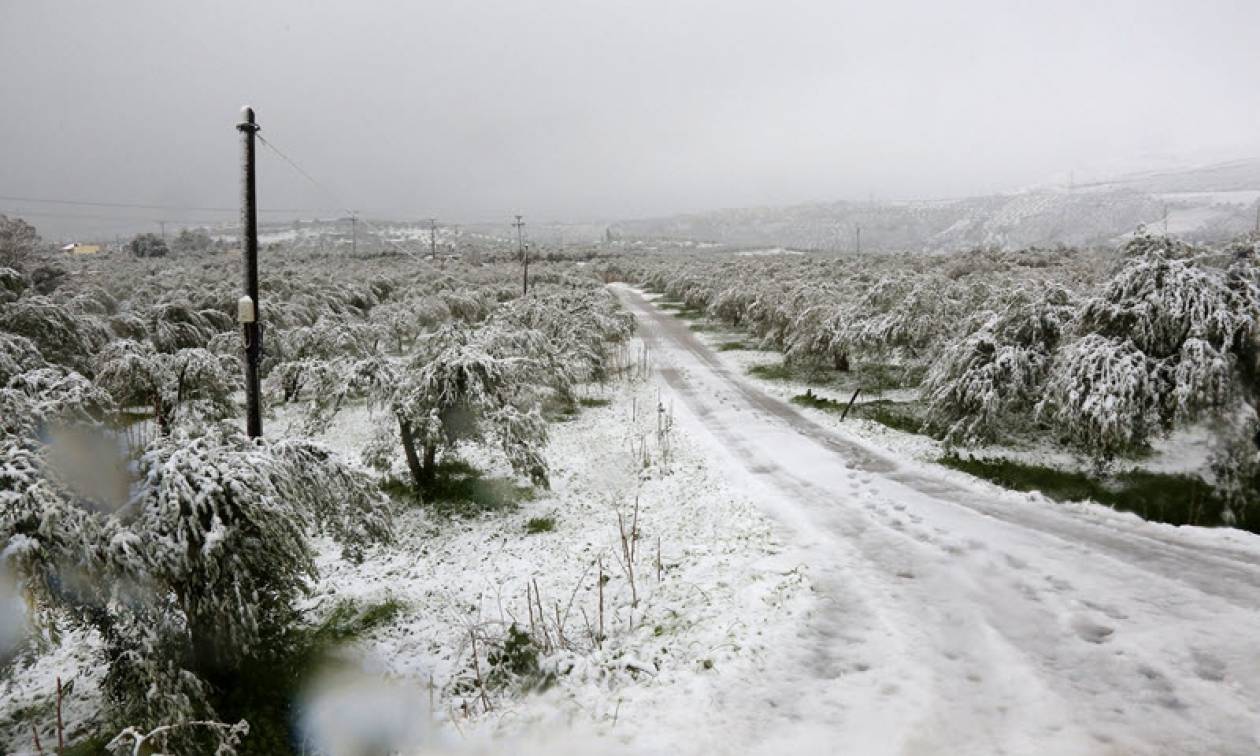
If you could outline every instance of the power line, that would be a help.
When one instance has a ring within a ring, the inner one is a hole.
[[[239,213],[239,208],[166,205],[155,205],[132,203],[115,203],[95,201],[7,196],[0,195],[0,200],[15,202],[109,208],[156,210],[171,210],[187,212],[218,212]],[[264,210],[260,209],[259,212],[279,213],[328,212],[329,208],[277,208]]]
[[[193,225],[204,225],[211,222],[206,219],[184,219],[167,217],[159,218],[144,216],[125,216],[84,213],[43,211],[19,209],[7,209],[0,212],[6,215],[16,217],[45,217],[71,219],[105,220],[119,223],[138,222],[158,222],[162,220],[171,223],[177,223]]]
[[[317,180],[292,159],[266,139],[260,133],[256,133],[256,138],[313,185],[339,206],[346,207],[345,203],[330,189]],[[387,244],[438,271],[435,265],[425,263],[422,256],[398,244],[384,234],[383,230],[373,224],[365,218],[358,217],[356,211],[347,209],[342,212],[360,221],[376,232],[379,238]],[[444,271],[440,271],[443,275],[447,275]],[[471,285],[466,281],[460,282]]]

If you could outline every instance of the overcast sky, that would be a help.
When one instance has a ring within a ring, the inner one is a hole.
[[[0,0],[0,195],[133,203],[232,207],[237,202],[238,142],[233,126],[243,103],[255,106],[265,135],[341,198],[330,199],[265,150],[260,150],[260,204],[266,208],[330,208],[341,203],[374,215],[489,221],[518,212],[537,219],[609,219],[728,207],[821,200],[958,196],[1011,190],[1061,177],[1260,155],[1260,3],[1255,0],[988,0],[897,2],[806,0],[691,2],[685,0],[448,2],[265,0],[246,2]],[[209,216],[187,212],[41,206],[39,211],[180,220]],[[54,229],[64,218],[30,215],[39,227]],[[36,206],[0,199],[0,212]]]

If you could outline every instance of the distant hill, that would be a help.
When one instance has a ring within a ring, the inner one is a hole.
[[[863,251],[940,251],[986,245],[1009,247],[1062,244],[1077,245],[1108,244],[1120,241],[1143,224],[1162,231],[1166,214],[1168,231],[1198,241],[1218,240],[1244,233],[1255,226],[1260,192],[1260,160],[1243,160],[1184,170],[1125,175],[1112,180],[1073,187],[1044,188],[1011,194],[936,201],[842,202],[736,209],[626,221],[611,225],[617,237],[704,241],[733,246],[779,245],[802,249],[847,251],[857,248],[859,226]]]

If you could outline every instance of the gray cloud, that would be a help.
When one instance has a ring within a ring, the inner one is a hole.
[[[460,221],[500,218],[518,211],[539,219],[621,218],[733,206],[838,199],[951,196],[1008,190],[1058,177],[1260,154],[1260,47],[1254,44],[1260,5],[1252,1],[852,2],[817,0],[696,2],[622,1],[376,2],[84,2],[0,0],[0,195],[227,207],[236,203],[237,147],[233,126],[240,104],[254,104],[267,136],[354,207],[378,215],[429,216]],[[334,203],[271,155],[264,155],[259,189],[264,207],[328,207]],[[109,221],[30,216],[41,228],[108,227]],[[77,208],[71,212],[150,219],[159,212]],[[38,207],[0,200],[0,210]]]

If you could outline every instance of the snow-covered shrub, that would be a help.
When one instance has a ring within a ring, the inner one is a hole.
[[[26,279],[15,269],[8,267],[0,267],[0,304],[14,301],[19,298],[29,285]]]
[[[316,532],[327,532],[354,553],[390,535],[389,504],[366,475],[346,467],[326,449],[302,440],[271,443],[249,439],[235,429],[220,426],[195,437],[178,434],[156,443],[140,460],[132,499],[117,511],[90,507],[61,484],[47,452],[33,432],[14,434],[0,452],[0,536],[5,560],[16,567],[28,596],[41,608],[61,608],[75,621],[93,625],[106,643],[109,666],[104,683],[112,719],[117,725],[149,727],[192,719],[215,719],[216,697],[249,660],[284,653],[288,627],[298,618],[294,603],[316,572],[309,537]],[[203,746],[196,733],[176,733],[170,742],[191,753]]]
[[[1083,335],[1056,357],[1039,411],[1075,444],[1106,456],[1144,447],[1152,436],[1166,431],[1176,424],[1227,410],[1239,399],[1255,400],[1254,368],[1259,336],[1260,296],[1256,294],[1255,275],[1236,266],[1228,272],[1174,256],[1186,252],[1181,247],[1141,236],[1127,247],[1127,259],[1098,296],[1085,304],[1072,330]]]
[[[382,433],[398,440],[404,451],[412,481],[418,492],[424,492],[434,481],[438,452],[452,447],[460,440],[494,440],[503,448],[515,471],[545,486],[548,472],[535,450],[546,443],[545,425],[540,418],[537,395],[530,390],[531,372],[542,365],[536,357],[518,352],[520,341],[503,339],[499,328],[473,329],[461,324],[449,324],[418,340],[414,357],[388,379],[373,379],[373,402],[390,410],[398,424],[397,429],[382,429]],[[388,442],[377,442],[376,448],[382,448]]]
[[[1038,412],[1064,434],[1064,440],[1107,457],[1140,447],[1162,428],[1161,406],[1168,388],[1156,362],[1136,347],[1132,341],[1111,339],[1098,334],[1090,334],[1068,345],[1057,355]]]
[[[148,344],[120,339],[109,344],[95,359],[96,384],[109,393],[121,407],[139,407],[153,411],[159,427],[166,434],[176,422],[220,420],[235,411],[233,393],[237,389],[239,373],[231,363],[232,358],[225,358],[201,348],[185,348],[172,353],[161,353]]]
[[[948,441],[967,444],[994,439],[1015,418],[1028,412],[1038,400],[1051,358],[1073,313],[1070,294],[1060,286],[1018,288],[1005,296],[1000,311],[978,318],[980,328],[948,344],[929,370],[923,387],[929,406],[929,421],[943,428]]]
[[[0,331],[0,386],[4,385],[15,375],[31,370],[47,366],[35,344],[30,340],[24,337]]]
[[[45,360],[86,373],[89,369],[91,356],[111,340],[112,336],[106,327],[94,317],[43,296],[27,296],[0,308],[0,322],[4,330],[26,338],[35,343]]]

